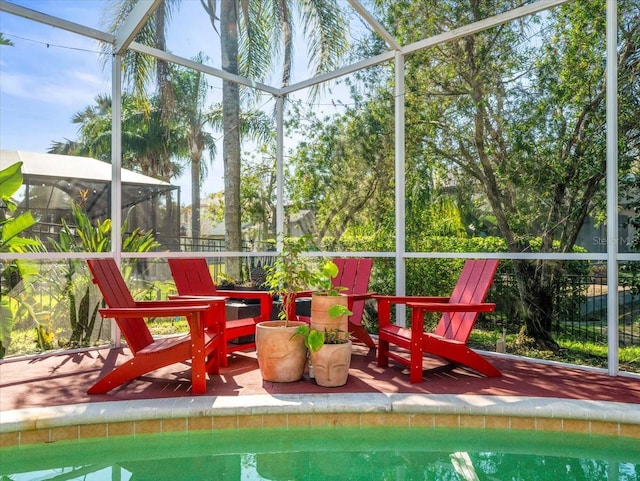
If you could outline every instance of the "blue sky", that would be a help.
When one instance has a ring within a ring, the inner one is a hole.
[[[74,114],[93,104],[97,94],[111,94],[110,65],[103,66],[98,43],[93,40],[5,13],[0,11],[0,31],[14,43],[13,47],[0,47],[0,149],[46,152],[53,142],[76,138],[77,128],[71,121]],[[211,58],[212,65],[219,66],[219,40],[198,0],[183,0],[181,8],[172,17],[168,34],[168,51],[187,58],[193,58],[200,50]],[[13,3],[104,31],[102,18],[107,0],[9,0]],[[209,177],[202,187],[203,195],[222,190],[222,162],[218,155],[209,171]],[[303,43],[297,42],[295,82],[307,77]],[[190,204],[189,179],[186,175],[172,182],[182,187],[182,199]],[[210,79],[212,101],[219,100],[221,83],[216,79]],[[266,100],[265,108],[270,111],[273,107],[272,100]]]
[[[75,137],[76,127],[72,125],[70,120],[73,114],[92,102],[97,92],[110,92],[110,82],[107,75],[102,72],[96,52],[98,47],[96,42],[64,31],[46,26],[4,13],[0,13],[0,31],[14,43],[15,47],[0,47],[0,145],[5,149],[44,152],[50,145],[52,140]],[[65,18],[75,22],[87,17],[86,10],[74,2],[62,1],[60,6],[69,14]],[[20,3],[35,10],[44,11],[52,2],[29,1]],[[90,2],[97,6],[103,3],[98,0]]]
[[[94,102],[95,96],[101,93],[111,94],[110,65],[103,66],[98,43],[93,40],[5,13],[0,11],[0,31],[14,43],[13,47],[0,47],[0,149],[46,152],[54,141],[76,138],[77,126],[71,122],[72,116]],[[172,32],[181,32],[169,37],[172,52],[189,57],[195,56],[199,47],[210,49],[215,40],[215,35],[197,0],[185,0],[185,14],[174,17]],[[13,0],[17,4],[71,21],[104,30],[101,21],[106,2],[102,0]],[[222,185],[221,162],[215,162],[205,192],[219,190]],[[174,181],[185,188],[189,183],[186,177]],[[190,193],[183,187],[182,199],[190,201]],[[220,57],[216,51],[211,57]]]

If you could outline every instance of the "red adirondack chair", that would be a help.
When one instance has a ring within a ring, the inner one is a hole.
[[[180,298],[191,298],[203,300],[211,296],[221,296],[246,299],[258,299],[260,303],[260,315],[252,317],[230,320],[225,319],[224,328],[222,332],[223,357],[222,365],[227,366],[227,355],[232,352],[251,349],[255,349],[255,341],[233,344],[231,340],[255,335],[255,325],[259,322],[270,320],[273,302],[271,294],[266,291],[234,291],[217,289],[211,276],[206,258],[169,258],[168,263]]]
[[[339,286],[347,289],[340,292],[348,297],[348,308],[353,313],[348,319],[349,324],[348,328],[352,336],[372,349],[375,349],[375,343],[362,324],[362,319],[364,311],[365,301],[373,296],[373,293],[367,292],[372,266],[372,258],[335,258],[333,261],[339,269],[338,274],[332,281],[333,286]],[[300,293],[300,296],[307,297],[311,295],[311,291]],[[298,319],[309,322],[309,318],[304,316],[297,316]]]
[[[500,371],[484,358],[469,348],[466,344],[479,312],[489,312],[495,310],[495,304],[483,302],[493,281],[499,260],[467,260],[450,297],[398,296],[374,296],[378,303],[379,331],[378,356],[378,366],[387,367],[389,358],[406,365],[410,367],[410,382],[414,383],[421,382],[423,378],[423,354],[428,353],[444,359],[455,365],[465,366],[489,377],[500,376]],[[408,329],[392,324],[390,320],[392,304],[406,304],[412,311],[412,327]],[[433,333],[424,332],[423,325],[425,312],[442,312],[443,314],[438,325]],[[390,343],[404,349],[398,352],[391,352]],[[405,354],[408,350],[409,358]]]
[[[93,281],[99,288],[108,307],[99,311],[103,317],[115,319],[129,348],[133,354],[133,358],[118,366],[95,383],[87,392],[91,394],[104,394],[112,389],[146,373],[172,364],[191,360],[192,390],[193,394],[202,394],[206,392],[206,373],[215,374],[219,372],[221,345],[220,327],[224,314],[224,297],[206,302],[189,300],[183,301],[135,301],[128,288],[117,265],[113,259],[91,259],[87,261],[93,276]],[[186,317],[190,328],[189,334],[158,339],[154,339],[145,323],[144,317]]]

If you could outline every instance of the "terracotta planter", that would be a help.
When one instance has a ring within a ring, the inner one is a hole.
[[[310,325],[312,329],[316,329],[320,332],[328,331],[338,329],[346,333],[348,330],[348,317],[345,315],[334,318],[329,318],[328,309],[334,305],[342,305],[348,308],[348,297],[340,295],[336,296],[317,295],[312,295],[311,304],[311,320]]]
[[[262,376],[265,381],[280,382],[291,382],[300,380],[303,375],[307,357],[307,352],[303,336],[297,336],[291,339],[297,327],[305,323],[290,320],[287,327],[285,321],[266,321],[256,324],[256,344],[257,358]]]
[[[351,357],[352,345],[351,340],[343,344],[325,344],[317,351],[310,354],[314,372],[316,384],[325,387],[337,387],[346,384],[348,377]]]

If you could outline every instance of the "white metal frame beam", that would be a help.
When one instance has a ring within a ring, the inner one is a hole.
[[[158,7],[164,0],[139,0],[129,14],[123,23],[118,29],[116,33],[116,39],[114,43],[114,54],[120,55],[126,50],[147,21]]]
[[[405,176],[405,56],[400,52],[395,53],[395,73],[394,92],[395,104],[394,108],[395,124],[395,230],[396,295],[402,296],[406,294],[406,217],[405,206],[406,202],[405,185],[406,181]],[[405,327],[405,306],[401,304],[396,307],[396,319],[399,325]]]
[[[358,0],[348,0],[349,3],[357,12],[389,46],[393,50],[400,50],[401,48],[394,37],[390,35],[382,25],[367,9],[362,6]]]
[[[276,96],[281,95],[281,90],[259,82],[253,81],[239,75],[232,74],[225,71],[172,54],[159,49],[141,44],[137,42],[132,42],[129,47],[132,50],[153,56],[159,59],[189,68],[227,81],[234,82],[238,84],[264,91]]]
[[[380,64],[394,59],[395,52],[389,51],[370,58],[360,61],[347,66],[342,67],[331,72],[324,73],[303,81],[291,85],[278,90],[280,94],[285,95],[335,79],[363,69],[372,66]]]
[[[68,21],[8,2],[5,0],[0,0],[0,11],[6,12],[18,16],[44,24],[74,33],[87,37],[92,38],[108,43],[114,43],[115,39],[114,35],[79,24]]]
[[[516,8],[507,12],[454,29],[450,31],[404,46],[401,51],[405,54],[408,54],[438,45],[451,40],[460,38],[483,31],[526,16],[541,12],[560,5],[573,1],[575,0],[541,0],[525,6]]]

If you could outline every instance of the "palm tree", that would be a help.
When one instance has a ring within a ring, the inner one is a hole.
[[[190,160],[191,174],[192,204],[192,236],[195,240],[201,236],[200,214],[201,184],[207,173],[207,163],[203,161],[203,154],[205,150],[209,151],[210,161],[214,158],[216,151],[216,143],[214,137],[205,129],[214,115],[206,110],[205,104],[207,100],[208,84],[205,75],[201,72],[175,67],[171,74],[176,102],[175,117],[183,126],[184,136],[181,143],[182,147],[181,151],[176,153],[180,156],[185,156]],[[201,53],[195,60],[199,62],[204,61]]]
[[[159,120],[163,128],[157,133],[168,142],[172,139],[169,134],[170,128],[171,116],[175,102],[172,86],[170,80],[170,69],[167,62],[132,50],[128,50],[123,57],[123,71],[126,79],[132,87],[132,94],[139,103],[139,108],[149,111],[148,92],[147,88],[152,78],[156,81],[158,100],[156,114],[159,114]],[[165,30],[174,7],[180,0],[164,0],[157,8],[151,18],[137,35],[136,41],[166,51],[166,41]],[[136,5],[137,1],[123,0],[117,0],[107,6],[105,13],[105,23],[111,32],[116,32]],[[167,167],[171,165],[171,152],[168,148],[163,152],[156,150],[160,155],[154,159],[148,159],[159,164],[155,166],[149,166],[149,170],[167,172]],[[110,45],[103,44],[103,58],[107,61],[111,54]]]
[[[11,46],[13,46],[14,45],[12,41],[4,36],[1,32],[0,34],[0,45]]]
[[[230,73],[239,74],[257,81],[262,79],[280,58],[283,67],[281,81],[283,86],[289,83],[292,69],[293,49],[293,21],[296,10],[302,20],[304,32],[309,38],[309,55],[317,73],[333,69],[346,50],[346,26],[336,0],[258,2],[245,0],[201,0],[215,30],[220,33],[221,43],[222,69]],[[233,82],[223,81],[223,155],[225,187],[225,233],[227,249],[233,251],[241,251],[240,158],[240,87]],[[165,0],[135,40],[165,50],[164,28],[169,20],[171,10],[177,7],[179,0]],[[133,53],[128,53],[123,64],[126,74],[137,87],[145,86],[151,77],[150,60]],[[132,7],[133,2],[125,0],[114,0],[111,30],[115,31]],[[168,95],[164,96],[168,79],[158,66],[156,76],[164,107],[170,103]],[[228,276],[240,278],[240,258],[228,258],[226,267]],[[218,1],[220,5],[220,16],[218,16]]]
[[[181,165],[173,161],[167,154],[178,149],[179,139],[185,136],[181,125],[174,123],[170,124],[169,136],[171,143],[167,142],[164,127],[161,122],[161,112],[158,106],[159,100],[157,96],[148,100],[148,108],[144,108],[141,101],[126,93],[122,98],[122,154],[124,167],[167,182],[172,177],[181,173]],[[111,111],[112,101],[110,96],[102,94],[95,97],[95,105],[88,106],[74,115],[71,122],[79,125],[77,140],[54,141],[48,151],[50,153],[70,155],[89,156],[107,162],[111,162]],[[160,161],[168,157],[168,162]]]
[[[336,0],[255,2],[231,0],[221,0],[220,5],[220,26],[222,69],[230,73],[239,74],[251,79],[262,80],[278,58],[278,53],[282,54],[282,86],[288,85],[291,75],[293,56],[293,8],[297,9],[303,22],[305,34],[310,37],[309,57],[315,64],[317,73],[330,70],[335,67],[346,50],[346,27]],[[234,251],[241,251],[241,220],[240,177],[241,169],[239,128],[240,122],[240,85],[227,81],[223,81],[223,119],[224,131],[223,150],[225,189],[225,233],[227,249]],[[239,278],[241,266],[239,258],[230,258],[226,260],[227,275]],[[217,21],[217,0],[207,0],[206,9],[214,29]]]
[[[184,136],[180,141],[181,149],[173,154],[190,161],[191,171],[192,201],[192,237],[197,239],[200,235],[201,185],[207,173],[208,165],[203,160],[204,151],[208,149],[210,162],[215,156],[216,150],[216,141],[207,129],[208,125],[222,131],[223,106],[218,104],[208,108],[205,106],[207,98],[208,86],[205,75],[196,71],[176,67],[171,70],[171,75],[176,102],[174,119],[182,125],[181,131]],[[240,125],[239,132],[241,137],[250,139],[258,143],[266,143],[272,139],[272,121],[265,113],[259,110],[250,110],[240,113]],[[194,60],[200,62],[204,60],[203,54],[199,54]]]

